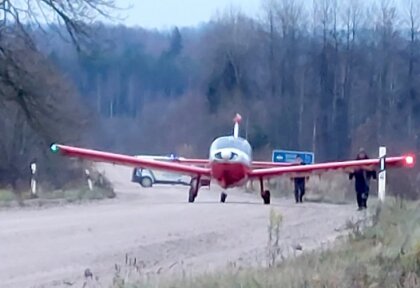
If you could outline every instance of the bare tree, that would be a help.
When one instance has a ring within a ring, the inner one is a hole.
[[[350,107],[349,106],[350,111],[354,105],[352,107],[352,102],[349,98],[351,95],[352,83],[354,80],[353,75],[353,71],[355,63],[355,52],[357,48],[356,41],[356,35],[361,24],[361,19],[363,11],[362,1],[358,0],[347,0],[342,7],[341,14],[342,18],[342,22],[345,28],[345,63],[342,84],[341,94],[342,99],[347,99]],[[354,118],[357,114],[355,113],[349,113],[349,125],[353,127],[356,122]],[[356,109],[360,109],[362,107],[356,107]]]
[[[299,68],[298,61],[301,47],[299,44],[300,31],[302,31],[303,25],[302,17],[304,16],[304,12],[302,4],[296,0],[279,0],[276,9],[278,21],[280,25],[280,31],[282,46],[282,55],[279,69],[281,81],[281,95],[283,104],[288,103],[288,105],[281,105],[288,108],[283,110],[283,115],[282,120],[285,124],[283,129],[288,135],[287,142],[282,144],[292,147],[299,143],[300,135],[302,128],[302,121],[301,116],[303,113],[303,91],[300,86],[302,83],[301,77],[303,76]]]
[[[388,115],[393,111],[391,109],[395,103],[396,74],[394,69],[395,65],[394,56],[396,52],[395,41],[394,41],[397,35],[396,28],[398,21],[397,9],[393,0],[380,0],[377,6],[377,12],[376,27],[380,41],[380,50],[378,54],[378,65],[379,69],[378,73],[379,81],[379,86],[377,90],[378,115],[380,125],[378,139],[380,142],[385,137],[390,128]]]
[[[81,110],[75,91],[72,91],[46,59],[38,50],[33,38],[32,28],[45,29],[48,24],[54,22],[59,26],[64,25],[67,32],[74,44],[79,49],[89,35],[87,26],[95,17],[107,15],[105,10],[112,8],[114,3],[110,0],[92,0],[70,1],[46,0],[30,0],[26,1],[1,1],[0,10],[2,17],[0,24],[0,104],[3,111],[11,110],[7,117],[0,120],[13,132],[2,136],[3,150],[8,154],[6,161],[2,162],[0,169],[3,175],[8,175],[7,179],[16,189],[16,182],[22,174],[28,163],[35,154],[42,155],[46,160],[45,149],[52,141],[68,139],[76,142],[82,126],[85,119],[81,114]],[[13,126],[7,125],[10,120]]]
[[[8,180],[11,185],[16,188],[16,181],[28,175],[27,171],[28,163],[35,157],[43,160],[46,169],[48,157],[47,153],[49,144],[54,141],[63,141],[75,143],[79,141],[86,126],[91,118],[87,116],[87,111],[80,104],[77,94],[70,84],[65,82],[58,71],[48,61],[45,57],[33,50],[26,47],[17,41],[9,43],[7,47],[7,59],[0,58],[1,69],[0,74],[0,101],[5,106],[0,108],[4,117],[0,120],[6,128],[2,134],[1,146],[5,152],[4,159],[0,164],[0,169],[3,175],[9,175]],[[49,175],[54,179],[56,172]],[[7,46],[3,42],[3,49]]]
[[[276,6],[277,4],[275,0],[267,0],[263,2],[263,8],[265,15],[266,19],[265,23],[268,27],[268,55],[269,77],[269,86],[270,96],[273,98],[276,94],[277,90],[276,71],[275,65],[277,56],[276,50],[276,40],[277,30],[275,18],[276,10]]]
[[[70,1],[44,0],[30,0],[26,1],[2,1],[0,4],[0,10],[3,16],[0,25],[0,57],[4,64],[1,76],[4,85],[17,88],[21,84],[13,82],[7,73],[13,67],[16,73],[28,74],[30,72],[24,70],[24,66],[18,62],[18,58],[14,57],[13,49],[10,49],[10,43],[20,39],[17,43],[28,49],[37,50],[30,32],[34,24],[36,28],[43,29],[49,23],[63,24],[76,47],[80,48],[84,40],[88,39],[89,34],[87,28],[89,23],[99,16],[107,16],[107,10],[114,7],[114,0],[92,0]],[[26,109],[24,103],[19,100],[20,107],[24,112],[27,117],[32,112]],[[11,100],[4,97],[3,100]],[[28,96],[31,91],[27,91]]]
[[[277,131],[284,131],[284,133],[273,135],[271,142],[274,145],[278,145],[290,147],[300,142],[299,137],[302,130],[303,101],[304,88],[302,78],[304,73],[299,62],[300,50],[302,46],[299,41],[304,24],[303,18],[304,14],[303,6],[299,0],[266,0],[264,8],[265,17],[264,22],[266,41],[264,43],[267,48],[266,52],[268,71],[268,84],[269,94],[272,99],[269,100],[273,107],[277,107],[277,113],[273,114],[272,122],[277,124],[271,124],[272,128]]]
[[[13,1],[8,0],[0,2],[0,9],[2,16],[1,29],[3,33],[12,25],[13,31],[10,32],[15,34],[19,32],[25,36],[29,37],[28,30],[34,27],[39,29],[43,29],[51,24],[60,26],[64,25],[73,42],[79,47],[81,37],[88,36],[88,25],[100,17],[110,18],[110,11],[116,9],[115,0],[89,0],[71,1],[49,0],[39,0]]]
[[[332,130],[333,132],[332,121],[332,114],[331,112],[334,101],[335,87],[335,63],[331,60],[334,56],[334,52],[331,48],[331,33],[334,29],[334,4],[333,0],[315,0],[314,2],[315,24],[314,22],[315,34],[319,30],[321,30],[322,36],[321,48],[320,54],[315,56],[320,60],[317,61],[318,65],[317,70],[319,74],[319,79],[318,100],[314,124],[316,127],[313,141],[316,145],[317,153],[324,157],[330,156],[333,149]]]
[[[354,80],[354,62],[356,45],[355,41],[360,21],[361,13],[362,9],[360,0],[348,0],[340,6],[340,11],[337,11],[337,6],[334,7],[334,31],[335,55],[343,54],[340,58],[336,57],[336,72],[337,76],[333,112],[334,132],[337,137],[335,151],[336,149],[336,157],[347,157],[351,146],[350,133],[353,122],[351,118],[354,113],[350,113],[350,106],[352,103],[352,88]],[[343,27],[345,32],[344,50],[339,51],[339,42],[337,28],[337,23]],[[337,20],[337,15],[342,16]]]
[[[415,88],[416,79],[414,70],[415,64],[419,58],[418,51],[419,47],[418,42],[418,35],[420,31],[420,0],[406,0],[404,4],[406,19],[405,23],[406,23],[409,29],[409,35],[410,41],[408,47],[409,52],[408,61],[408,95],[406,103],[407,111],[407,132],[408,136],[413,136],[415,127],[416,119],[414,119],[416,105],[415,101],[418,97],[418,94]]]
[[[253,78],[246,68],[251,66],[254,59],[247,56],[259,50],[259,45],[256,32],[257,28],[255,22],[236,10],[231,9],[217,19],[217,23],[213,26],[206,40],[206,47],[202,47],[207,55],[205,62],[210,66],[207,76],[209,79],[207,95],[210,105],[210,111],[215,112],[223,105],[227,105],[238,104],[242,101],[248,101],[254,96],[250,92],[253,86],[249,85]]]

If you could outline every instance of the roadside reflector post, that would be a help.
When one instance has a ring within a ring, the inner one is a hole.
[[[89,189],[91,191],[93,190],[93,186],[92,181],[90,175],[90,173],[88,169],[85,169],[85,172],[86,176]]]
[[[386,186],[386,147],[382,146],[379,149],[379,157],[380,161],[379,166],[380,166],[379,170],[378,185],[378,197],[381,202],[385,202]]]
[[[35,161],[32,161],[30,165],[31,175],[31,180],[30,184],[31,188],[31,196],[32,198],[36,198],[37,189],[36,176],[37,165]]]

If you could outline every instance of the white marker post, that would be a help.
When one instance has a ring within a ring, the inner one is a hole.
[[[381,202],[385,202],[386,184],[386,147],[382,146],[381,146],[379,150],[380,166],[379,172],[378,189],[378,197]]]
[[[88,169],[85,169],[85,173],[87,177],[88,186],[90,191],[94,190],[93,189],[93,186],[92,181],[90,175],[90,173]]]
[[[31,173],[31,195],[34,199],[36,196],[36,190],[37,186],[36,179],[36,174],[37,166],[36,162],[32,162],[30,165]]]

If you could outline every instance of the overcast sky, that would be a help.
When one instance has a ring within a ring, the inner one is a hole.
[[[127,17],[123,23],[130,26],[136,25],[148,28],[158,28],[160,29],[169,28],[175,25],[180,26],[189,26],[198,24],[204,21],[208,21],[218,10],[222,11],[232,5],[237,8],[241,8],[241,11],[251,16],[256,15],[261,6],[261,0],[116,0],[118,7],[127,7],[131,5],[131,9],[125,10],[120,12],[121,16]]]
[[[261,9],[263,0],[115,0],[119,7],[132,7],[119,12],[120,16],[126,18],[122,21],[117,21],[129,26],[141,26],[145,28],[151,28],[166,29],[175,26],[193,26],[209,20],[218,12],[222,12],[232,6],[239,9],[244,13],[252,17],[256,17],[262,13]],[[391,3],[398,4],[405,3],[409,0],[391,0]],[[370,6],[376,0],[360,0],[358,1],[369,3]],[[312,0],[300,0],[304,3],[312,3]]]

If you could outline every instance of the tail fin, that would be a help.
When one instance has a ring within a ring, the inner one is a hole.
[[[235,124],[234,125],[234,137],[237,138],[239,137],[239,123],[242,119],[241,115],[237,113],[235,116],[235,118],[233,120]]]

